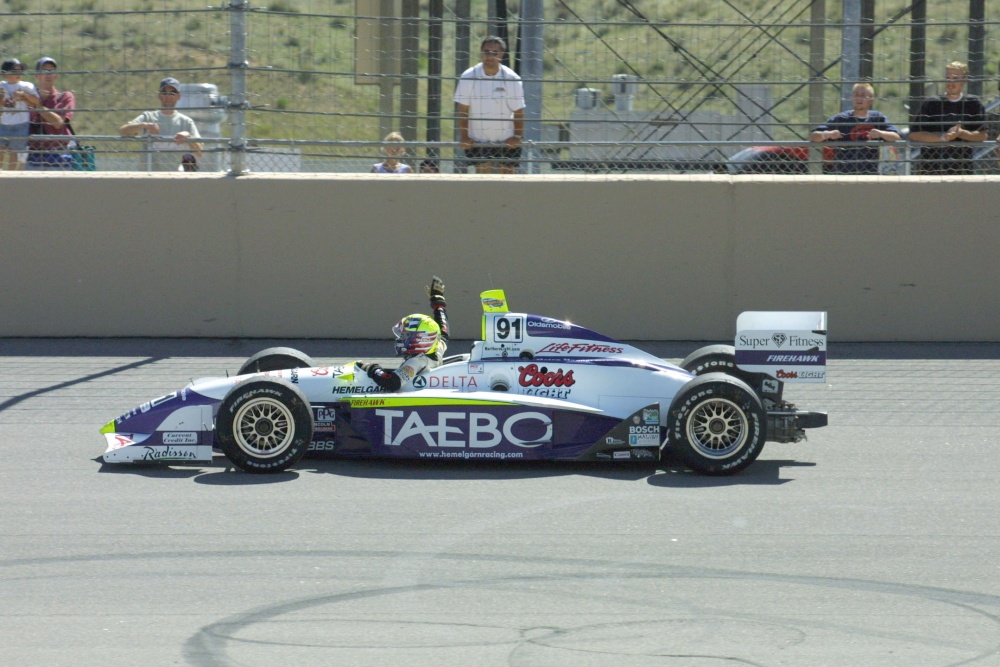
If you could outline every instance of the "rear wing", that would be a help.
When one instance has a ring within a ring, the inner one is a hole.
[[[821,383],[826,381],[827,337],[827,312],[771,311],[747,311],[738,316],[735,344],[735,363],[742,370],[766,374],[784,382],[806,382]]]
[[[486,313],[508,312],[508,308],[504,290],[500,289],[495,289],[482,292],[480,296],[483,310],[482,326],[481,341],[486,339]]]

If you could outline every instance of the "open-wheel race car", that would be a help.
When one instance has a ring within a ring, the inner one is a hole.
[[[483,292],[483,338],[473,343],[470,352],[445,358],[440,366],[426,370],[398,392],[385,392],[356,365],[319,366],[303,353],[290,348],[269,348],[248,359],[236,376],[201,379],[128,411],[102,428],[108,446],[102,460],[109,463],[199,464],[211,462],[217,449],[245,472],[270,473],[286,470],[305,456],[345,458],[414,458],[591,461],[656,461],[671,453],[697,472],[712,475],[734,474],[752,464],[767,441],[797,442],[805,438],[805,429],[826,426],[827,414],[800,410],[782,398],[786,382],[825,382],[826,314],[821,312],[746,312],[738,318],[735,345],[711,345],[694,351],[677,366],[636,348],[567,321],[508,311],[503,290]]]

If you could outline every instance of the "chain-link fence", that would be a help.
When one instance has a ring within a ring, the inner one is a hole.
[[[26,63],[25,81],[34,81],[35,60],[46,55],[59,63],[54,87],[75,92],[74,128],[80,148],[64,151],[66,168],[122,171],[151,169],[159,148],[175,148],[176,170],[192,147],[153,134],[121,138],[119,127],[158,105],[159,80],[171,75],[183,83],[179,109],[194,119],[204,140],[196,167],[202,171],[366,172],[384,159],[381,138],[398,130],[407,142],[402,161],[415,171],[466,172],[470,165],[456,142],[456,118],[452,98],[459,73],[479,61],[479,40],[492,33],[507,38],[507,62],[524,78],[527,102],[522,173],[686,172],[825,173],[840,157],[827,145],[808,144],[811,129],[850,105],[850,85],[861,79],[874,83],[876,108],[900,129],[904,140],[872,149],[876,173],[906,173],[922,145],[904,139],[920,98],[944,93],[945,65],[958,59],[971,65],[967,91],[979,95],[986,106],[988,140],[997,138],[997,66],[1000,59],[1000,4],[976,0],[882,0],[723,0],[713,3],[624,0],[274,0],[267,4],[238,0],[217,0],[215,7],[189,0],[8,0],[0,2],[0,55]],[[994,143],[970,143],[972,173],[995,173]]]

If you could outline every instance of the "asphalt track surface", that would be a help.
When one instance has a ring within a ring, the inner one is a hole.
[[[205,467],[103,466],[101,426],[124,411],[200,377],[231,371],[268,341],[118,340],[7,340],[0,340],[0,548],[0,664],[23,667],[226,666],[613,667],[1000,666],[1000,345],[830,345],[829,385],[789,385],[785,396],[804,408],[830,411],[830,425],[800,444],[769,444],[753,467],[732,478],[701,478],[670,462],[660,465],[304,461],[297,469],[273,476],[248,476],[218,460]],[[383,355],[387,342],[297,341],[296,345],[324,363]],[[698,344],[646,345],[667,359],[679,359]]]

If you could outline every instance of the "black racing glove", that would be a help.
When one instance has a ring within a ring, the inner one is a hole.
[[[445,286],[441,279],[436,276],[432,276],[431,286],[426,287],[427,294],[429,298],[431,307],[435,310],[446,308],[446,302],[444,296],[444,290]]]
[[[402,381],[398,374],[394,372],[385,370],[376,362],[365,363],[359,362],[355,362],[359,368],[367,373],[367,376],[374,381],[382,388],[388,391],[398,391],[402,385]]]
[[[374,362],[372,362],[365,364],[358,364],[366,373],[368,377],[372,379],[376,379],[376,376],[381,375],[383,371],[382,367],[378,364]]]

